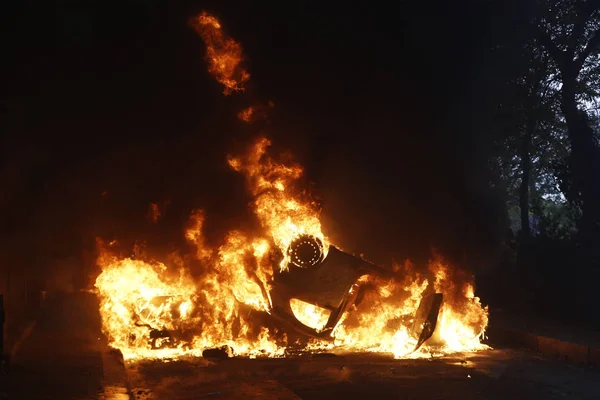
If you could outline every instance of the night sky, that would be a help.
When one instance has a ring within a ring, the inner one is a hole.
[[[282,2],[271,4],[145,0],[101,1],[16,1],[2,6],[3,47],[2,166],[4,183],[2,234],[23,248],[35,248],[40,257],[60,257],[80,251],[95,236],[144,239],[160,250],[176,247],[191,209],[204,208],[208,214],[207,236],[215,244],[228,229],[244,225],[250,217],[242,177],[229,170],[224,157],[237,143],[257,134],[234,118],[238,110],[256,100],[276,103],[267,132],[279,148],[292,150],[323,200],[325,232],[349,251],[366,254],[372,260],[388,264],[392,258],[426,258],[432,246],[458,260],[465,250],[484,255],[497,238],[502,202],[486,189],[485,165],[489,144],[482,129],[495,94],[488,84],[494,61],[489,49],[494,44],[496,27],[508,25],[519,9],[508,7],[508,2],[464,1],[406,2],[323,5],[316,2]],[[224,97],[221,86],[207,73],[204,59],[205,46],[186,21],[204,9],[220,18],[226,31],[243,46],[251,79],[247,93]],[[149,202],[168,204],[162,221],[152,227],[146,218]]]

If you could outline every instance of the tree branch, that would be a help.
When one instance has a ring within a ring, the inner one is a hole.
[[[538,27],[537,32],[537,38],[542,45],[548,52],[557,64],[562,73],[565,69],[565,65],[564,54],[555,44],[547,33],[543,29]]]
[[[594,34],[584,49],[577,58],[575,62],[576,71],[579,72],[581,69],[585,60],[589,57],[592,52],[600,51],[600,27],[594,33]]]
[[[595,11],[597,7],[594,1],[587,1],[583,3],[579,3],[579,7],[576,7],[577,19],[572,32],[568,40],[568,48],[567,50],[571,59],[574,59],[577,43],[582,37],[585,31],[586,22],[587,22]]]

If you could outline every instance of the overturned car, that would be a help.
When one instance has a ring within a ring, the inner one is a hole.
[[[286,254],[277,254],[272,265],[277,265],[284,256],[289,260],[287,269],[282,270],[274,268],[274,276],[268,292],[262,288],[269,305],[268,315],[288,328],[303,336],[329,342],[335,341],[335,331],[345,314],[351,312],[363,301],[365,294],[365,286],[361,284],[361,277],[372,276],[387,281],[394,279],[402,280],[403,276],[347,253],[330,244],[326,256],[323,243],[316,237],[308,235],[301,235],[291,242]],[[423,297],[409,327],[409,331],[416,343],[413,352],[418,349],[434,335],[443,299],[442,293],[429,293]],[[145,321],[143,310],[137,313],[140,318],[136,325],[148,328],[147,334],[148,344],[152,350],[189,345],[193,337],[193,332],[177,329],[166,329],[153,326]],[[328,311],[328,316],[324,326],[317,328],[309,326],[299,320],[292,307],[293,301],[299,301],[313,305]],[[158,296],[151,300],[154,309],[167,308],[176,319],[180,312],[183,299],[179,299],[172,296]]]
[[[363,300],[365,287],[357,283],[361,277],[370,275],[387,280],[395,278],[393,272],[342,251],[332,245],[324,258],[324,248],[319,239],[312,236],[304,235],[293,241],[288,250],[290,261],[288,270],[277,272],[271,292],[272,308],[271,315],[287,323],[297,331],[303,334],[325,340],[334,340],[334,331],[345,313],[349,311],[353,305],[358,305]],[[443,296],[439,293],[433,293],[422,298],[411,328],[411,333],[417,340],[416,350],[434,334]],[[330,310],[329,317],[324,327],[318,330],[305,325],[297,319],[290,306],[292,299],[297,299]]]

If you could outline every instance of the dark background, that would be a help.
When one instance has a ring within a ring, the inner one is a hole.
[[[238,110],[256,100],[276,102],[268,132],[278,148],[291,149],[322,198],[324,231],[345,249],[384,264],[403,259],[427,260],[433,247],[457,263],[479,270],[491,264],[508,225],[502,200],[487,188],[486,162],[490,144],[482,127],[494,98],[494,56],[489,51],[497,37],[526,13],[519,2],[454,1],[337,3],[324,6],[316,2],[272,3],[139,0],[105,1],[46,1],[3,2],[2,127],[2,167],[1,228],[4,244],[4,264],[27,274],[43,276],[52,273],[52,261],[93,251],[95,236],[125,241],[146,240],[158,252],[177,248],[183,239],[183,228],[192,208],[205,208],[208,217],[206,235],[216,245],[226,231],[241,225],[250,215],[242,177],[227,168],[225,154],[253,133],[234,118]],[[207,72],[204,60],[205,46],[186,21],[204,9],[220,18],[227,32],[243,46],[252,80],[247,93],[223,97],[221,87]],[[151,225],[147,217],[149,202],[159,203],[165,212],[159,224]]]

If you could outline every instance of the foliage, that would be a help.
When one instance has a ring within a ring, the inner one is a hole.
[[[586,113],[588,124],[595,130],[596,144],[600,135],[600,115],[598,106],[600,97],[600,41],[598,33],[600,29],[600,6],[591,1],[573,0],[538,0],[534,17],[530,21],[528,32],[514,54],[521,58],[522,66],[506,83],[504,101],[498,103],[495,116],[495,155],[490,164],[491,169],[507,193],[507,206],[515,227],[520,227],[519,216],[519,200],[523,190],[522,183],[525,161],[530,161],[530,183],[528,189],[529,213],[539,218],[542,233],[553,238],[566,238],[576,233],[575,227],[581,215],[582,206],[581,193],[575,182],[571,156],[571,137],[563,111],[562,87],[566,62],[552,51],[552,45],[568,58],[569,54],[574,64],[580,63],[581,70],[577,77],[575,98],[580,110]],[[546,43],[540,36],[537,32],[546,33]]]

